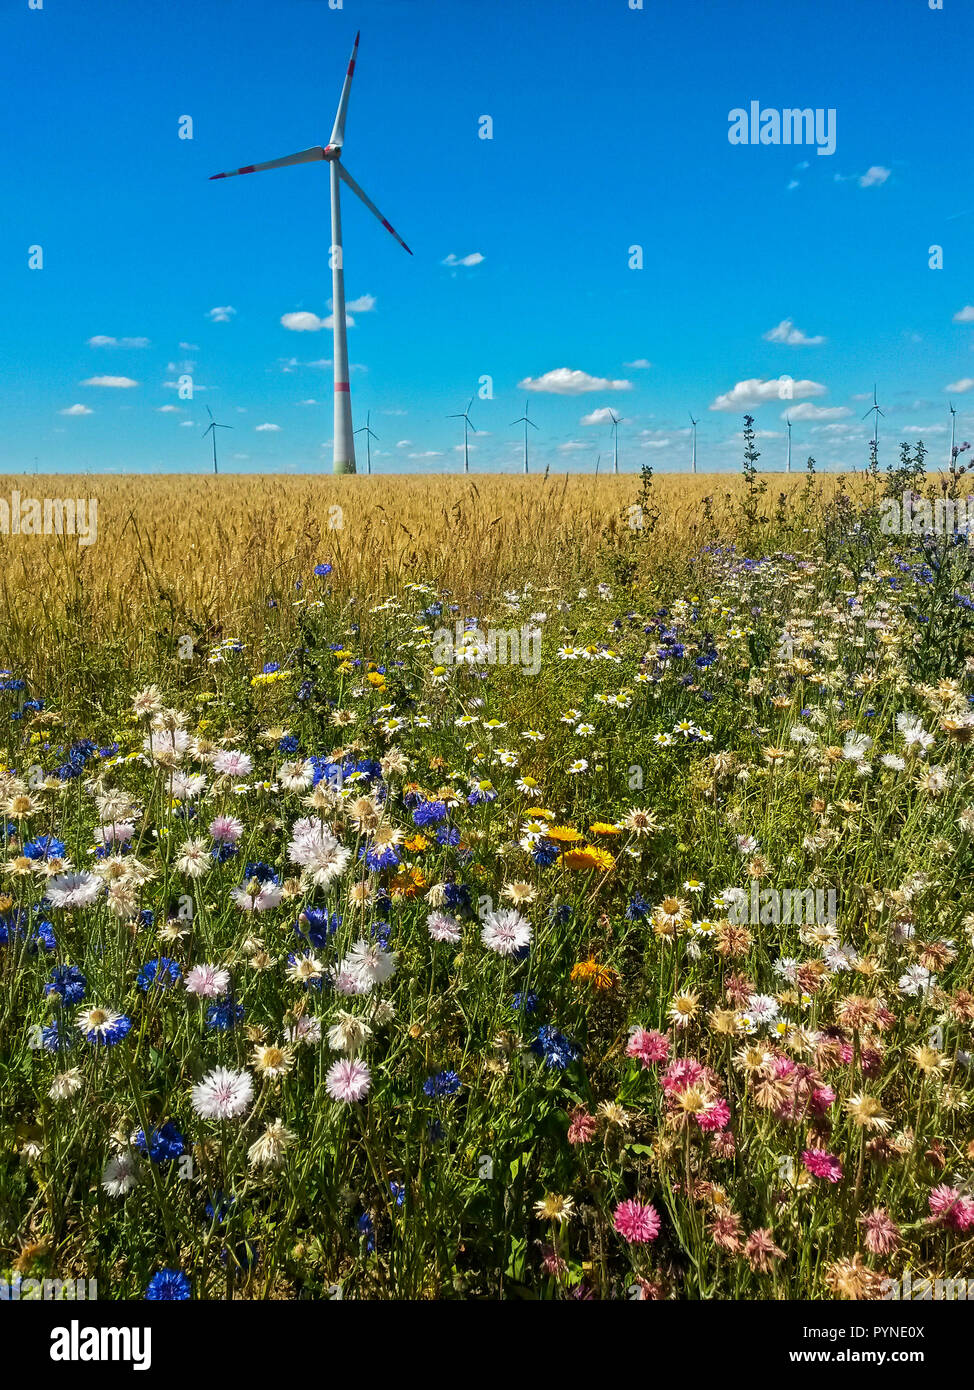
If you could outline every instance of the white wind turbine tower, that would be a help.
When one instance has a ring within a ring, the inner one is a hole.
[[[878,450],[878,420],[880,416],[885,417],[878,405],[876,387],[874,384],[874,397],[873,404],[862,417],[864,421],[871,413],[875,412],[874,433],[874,438],[873,443],[874,449]]]
[[[698,422],[690,412],[689,417],[691,421],[692,431],[691,458],[691,470],[694,475],[697,471],[696,442],[696,429]]]
[[[371,411],[367,413],[367,424],[355,431],[355,434],[365,432],[367,435],[367,474],[371,476],[371,440],[374,439],[378,441],[379,437],[371,430],[370,423]]]
[[[787,433],[788,431],[787,442],[787,449],[786,472],[790,474],[791,470],[792,452],[792,424],[789,418],[786,417]]]
[[[526,476],[529,472],[528,461],[528,425],[537,430],[538,427],[530,420],[527,414],[528,406],[528,402],[526,399],[524,415],[511,424],[524,423],[524,445],[523,472]]]
[[[469,417],[469,410],[473,403],[473,398],[471,398],[465,411],[464,412],[452,415],[446,418],[461,418],[464,422],[464,473],[469,473],[468,429],[468,427],[473,429],[476,434],[476,429]]]
[[[344,129],[351,84],[355,68],[360,35],[357,33],[343,86],[331,138],[326,147],[316,146],[288,156],[211,176],[218,179],[315,161],[327,161],[330,165],[332,304],[333,317],[334,421],[333,471],[340,474],[356,472],[349,380],[340,199],[340,180],[347,185],[409,254],[411,250],[351,176],[341,162],[344,144]]]
[[[954,453],[955,443],[955,423],[956,411],[951,402],[949,400],[948,404],[951,418],[951,430],[950,447],[948,459],[948,466],[953,470],[956,466],[956,458]]]
[[[609,409],[610,417],[612,421],[612,430],[614,442],[614,463],[613,472],[618,475],[618,426],[622,417],[618,417]]]
[[[207,406],[207,412],[210,418],[210,424],[204,432],[202,437],[205,439],[206,435],[212,432],[213,457],[213,463],[214,475],[218,474],[217,460],[216,437],[215,429],[222,428],[232,429],[232,426],[220,424],[216,422],[209,407]]]

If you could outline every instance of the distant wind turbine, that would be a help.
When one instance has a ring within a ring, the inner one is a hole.
[[[786,472],[790,474],[791,470],[792,450],[792,422],[786,416],[786,421],[788,434],[787,451]]]
[[[367,412],[367,424],[355,431],[355,434],[366,432],[367,436],[367,473],[371,476],[371,440],[375,438],[378,442],[379,437],[370,429],[370,418],[371,412]]]
[[[609,412],[612,422],[612,428],[614,443],[614,463],[613,472],[618,475],[618,427],[622,417],[617,417],[610,409]]]
[[[332,304],[333,317],[334,423],[333,471],[340,474],[353,474],[356,470],[349,381],[340,198],[340,181],[344,182],[411,256],[410,249],[341,163],[344,144],[344,129],[351,84],[355,68],[360,35],[357,33],[343,86],[331,138],[326,147],[316,146],[288,156],[211,176],[216,179],[316,161],[327,161],[330,165]]]
[[[697,471],[696,442],[696,429],[698,422],[690,412],[689,417],[691,421],[692,431],[691,460],[691,470],[694,475]]]
[[[873,441],[874,449],[878,448],[878,420],[881,415],[885,418],[884,414],[878,405],[876,387],[874,383],[873,404],[862,417],[865,421],[871,413],[875,412],[874,431],[874,439]]]
[[[951,402],[949,400],[948,404],[951,418],[951,431],[950,448],[948,460],[949,467],[953,470],[956,466],[956,457],[954,452],[955,446],[955,423],[956,411]]]
[[[476,429],[469,417],[469,411],[473,403],[473,398],[471,398],[465,411],[460,413],[449,416],[450,419],[459,418],[464,421],[464,473],[469,473],[468,429],[468,427],[473,429],[476,434]]]
[[[523,469],[524,474],[527,475],[529,471],[528,460],[528,425],[537,430],[537,426],[529,418],[527,413],[528,407],[528,402],[526,399],[524,415],[511,424],[524,423],[524,446]]]
[[[600,463],[601,455],[598,455],[596,464],[595,473],[596,477],[598,475]]]
[[[213,463],[214,475],[218,474],[216,440],[216,429],[221,428],[233,429],[234,427],[217,423],[214,419],[212,412],[207,405],[207,412],[210,418],[210,424],[204,432],[202,437],[205,439],[207,434],[212,434],[213,458]]]

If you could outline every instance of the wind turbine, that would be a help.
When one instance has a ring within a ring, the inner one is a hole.
[[[331,232],[330,263],[332,271],[332,284],[334,391],[334,425],[333,470],[340,475],[356,471],[349,382],[340,197],[340,183],[344,182],[411,256],[410,249],[341,163],[344,143],[344,129],[351,84],[355,68],[360,36],[357,32],[342,90],[332,133],[327,147],[317,146],[277,159],[210,176],[216,179],[316,161],[328,161],[330,168]]]
[[[787,450],[786,473],[790,474],[791,470],[792,448],[792,424],[789,418],[786,417],[786,422],[788,434]]]
[[[955,446],[955,423],[956,411],[951,402],[949,400],[948,404],[951,418],[951,432],[950,449],[948,461],[949,466],[952,470],[956,468],[956,458],[954,450]]]
[[[367,473],[371,476],[371,440],[375,438],[378,442],[379,437],[370,429],[370,418],[371,412],[367,412],[367,424],[360,428],[353,433],[357,434],[365,431],[367,435]]]
[[[874,397],[873,404],[862,417],[864,421],[869,415],[875,411],[874,434],[874,438],[873,443],[874,449],[878,449],[878,420],[881,415],[885,418],[884,414],[878,406],[876,388],[874,383]]]
[[[529,418],[527,414],[528,402],[526,399],[524,415],[512,423],[524,423],[524,454],[523,471],[526,476],[529,472],[528,461],[528,425],[537,430],[537,426]]]
[[[622,417],[618,417],[609,409],[610,417],[612,421],[612,429],[614,441],[614,463],[613,472],[618,475],[618,426]]]
[[[476,434],[476,429],[469,417],[469,410],[474,402],[472,397],[465,411],[464,412],[452,415],[446,418],[461,418],[464,422],[464,473],[469,473],[468,431],[468,427],[473,429]]]
[[[691,464],[691,471],[695,474],[697,470],[696,447],[696,429],[698,422],[690,412],[689,417],[691,421],[692,431]]]
[[[595,475],[598,475],[601,457],[600,453],[597,457],[597,460],[595,470]]]
[[[214,419],[212,412],[207,405],[207,412],[210,418],[210,424],[204,432],[202,437],[205,438],[208,433],[212,433],[213,457],[214,476],[218,473],[217,460],[216,437],[215,429],[222,428],[232,429],[233,427],[217,423]]]

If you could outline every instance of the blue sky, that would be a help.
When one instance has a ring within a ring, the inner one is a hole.
[[[206,406],[232,427],[219,436],[223,471],[311,473],[331,469],[331,332],[288,330],[282,317],[329,314],[327,167],[319,163],[213,183],[210,174],[327,142],[354,33],[363,32],[346,128],[345,165],[415,251],[411,259],[349,193],[343,203],[355,427],[371,412],[376,472],[456,471],[461,422],[446,420],[492,379],[493,399],[474,399],[473,472],[520,468],[519,417],[530,400],[532,469],[589,471],[612,454],[606,410],[618,413],[622,470],[687,468],[689,411],[697,415],[700,470],[739,468],[743,410],[755,413],[764,468],[783,466],[786,410],[792,413],[795,467],[813,452],[820,467],[863,466],[869,425],[859,421],[878,382],[886,460],[900,439],[922,436],[939,463],[947,453],[947,387],[958,410],[958,440],[974,435],[974,204],[961,55],[970,51],[974,21],[965,0],[789,0],[645,0],[641,11],[624,0],[343,0],[196,0],[187,6],[127,0],[5,0],[0,13],[0,128],[7,157],[0,237],[0,471],[206,472]],[[730,111],[760,107],[835,109],[836,149],[728,142]],[[195,398],[180,401],[172,383],[188,370]],[[43,247],[43,269],[28,268],[28,247]],[[942,246],[943,269],[929,268],[929,247]],[[479,139],[481,116],[493,118],[493,139]],[[184,115],[193,118],[192,141],[177,134]],[[781,376],[795,380],[793,400],[782,399]],[[642,247],[642,269],[629,268],[631,246]]]

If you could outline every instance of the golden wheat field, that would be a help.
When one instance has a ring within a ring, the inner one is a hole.
[[[415,578],[456,593],[491,592],[528,580],[583,578],[602,548],[617,545],[642,524],[639,476],[427,477],[125,476],[62,475],[56,478],[0,477],[0,496],[42,497],[55,490],[61,498],[94,498],[97,502],[97,540],[83,547],[73,535],[0,536],[0,583],[6,619],[2,659],[30,659],[38,624],[56,619],[69,637],[81,641],[126,632],[136,641],[141,607],[164,605],[177,622],[229,629],[249,611],[256,592],[280,590],[315,561],[328,559],[342,590],[364,596],[387,594]],[[732,505],[742,485],[738,475],[670,475],[652,480],[653,558],[661,569],[684,560],[706,532],[733,539]],[[789,513],[793,496],[809,486],[800,476],[769,475],[765,510]],[[830,495],[843,480],[835,474],[815,481],[817,496]]]

